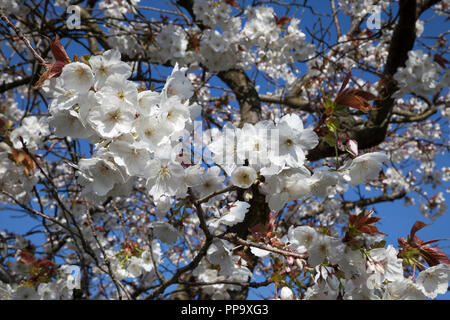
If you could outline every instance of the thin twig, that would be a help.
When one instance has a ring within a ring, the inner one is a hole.
[[[8,18],[2,9],[0,9],[0,14],[1,20],[5,21],[5,22],[9,27],[15,31],[15,32],[21,41],[22,40],[29,49],[34,56],[40,63],[44,65],[47,64],[47,63],[44,58],[42,58],[38,52],[33,48],[29,40],[23,35],[22,31],[13,24]]]

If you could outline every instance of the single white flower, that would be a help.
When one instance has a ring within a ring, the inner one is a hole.
[[[118,100],[118,104],[121,105],[122,109],[127,109],[132,112],[136,112],[136,107],[138,103],[138,95],[137,86],[134,82],[126,80],[126,78],[119,74],[113,74],[106,79],[105,84],[98,93],[101,96],[102,104],[107,105],[109,104],[112,97],[117,98]]]
[[[271,210],[277,211],[282,209],[287,202],[297,200],[310,194],[311,192],[311,187],[307,180],[310,178],[310,173],[306,168],[300,167],[301,168],[285,170],[275,176],[269,176],[266,180],[266,200],[268,203]]]
[[[60,76],[60,77],[64,82],[64,87],[68,90],[74,90],[80,93],[87,93],[92,86],[94,82],[94,78],[90,67],[83,63],[78,62],[74,62],[65,65]]]
[[[186,122],[190,121],[190,112],[188,106],[187,106],[189,102],[187,101],[183,104],[178,96],[172,96],[168,98],[161,100],[160,111],[161,120],[164,124],[170,128],[172,132],[177,132],[181,131],[185,128]]]
[[[445,264],[439,264],[421,271],[416,280],[416,283],[419,289],[429,298],[435,298],[439,294],[445,294],[448,289],[448,285],[450,278],[450,266]]]
[[[95,87],[98,88],[102,87],[105,83],[106,79],[111,75],[116,74],[120,74],[122,77],[127,78],[131,76],[132,70],[131,66],[121,60],[121,55],[119,51],[112,49],[114,50],[107,50],[101,55],[94,56],[89,59],[89,64],[90,64],[95,75]]]
[[[120,182],[124,183],[124,177],[118,168],[110,160],[94,157],[87,159],[81,159],[79,162],[79,180],[82,185],[85,185],[84,193],[92,192],[99,196],[104,196],[114,187],[115,183]]]
[[[426,296],[421,292],[416,284],[412,282],[411,278],[404,278],[404,279],[391,282],[387,284],[383,296],[383,300],[425,300]]]
[[[212,131],[211,136],[212,142],[208,146],[208,150],[213,153],[212,159],[216,164],[221,166],[227,175],[231,175],[232,172],[237,165],[243,165],[245,162],[244,154],[238,151],[238,141],[240,141],[240,136],[241,130],[233,125],[228,123],[224,126],[222,131]]]
[[[212,166],[206,171],[202,177],[202,180],[200,184],[193,188],[198,195],[198,197],[203,197],[209,195],[215,191],[223,189],[225,186],[223,182],[225,177],[220,175],[220,168],[216,166]],[[213,198],[220,198],[224,195],[218,195],[218,196],[211,198],[208,203],[212,203]]]
[[[251,253],[260,258],[262,258],[268,256],[271,252],[267,250],[262,249],[255,247],[250,247],[250,251],[253,252]]]
[[[56,300],[59,298],[57,294],[57,290],[54,285],[47,283],[40,283],[38,287],[38,293],[42,300]]]
[[[154,236],[163,242],[167,244],[171,244],[175,243],[180,236],[179,232],[171,225],[169,223],[162,221],[153,221],[150,226],[153,230],[153,232]]]
[[[207,254],[209,261],[213,264],[220,266],[220,273],[224,275],[231,275],[233,268],[233,263],[230,250],[226,247],[222,240],[216,238],[213,242],[208,249]]]
[[[161,219],[165,217],[171,206],[172,201],[171,197],[165,195],[161,195],[160,197],[154,200],[158,210],[157,210],[156,214],[159,219]]]
[[[353,159],[348,169],[348,173],[344,177],[349,183],[356,186],[369,180],[377,177],[379,173],[383,163],[388,160],[387,154],[380,152],[373,152],[364,154]]]
[[[138,118],[135,124],[136,131],[139,138],[146,143],[151,151],[156,151],[158,147],[162,144],[168,143],[169,139],[168,136],[172,133],[171,129],[155,116],[142,116]]]
[[[141,275],[143,270],[142,265],[142,259],[132,256],[129,261],[127,268],[128,273],[133,277],[137,278],[138,277]]]
[[[282,287],[280,291],[280,299],[283,300],[293,300],[294,298],[294,294],[292,290],[288,287]]]
[[[159,109],[159,104],[161,100],[161,96],[158,92],[154,92],[150,90],[145,90],[147,91],[142,91],[138,93],[138,111],[141,115],[145,116],[149,116]]]
[[[12,299],[15,300],[40,300],[40,296],[39,295],[33,287],[21,286],[14,292]]]
[[[289,242],[291,243],[291,247],[297,251],[297,252],[302,253],[307,252],[311,247],[313,243],[315,243],[316,239],[319,235],[315,229],[309,226],[300,226],[295,228],[291,227],[288,233]]]
[[[79,113],[73,110],[62,110],[52,114],[52,116],[48,118],[49,126],[55,128],[55,135],[60,138],[68,137],[86,139],[84,138],[88,138],[94,134],[94,131],[89,128],[86,128],[82,122]]]
[[[312,129],[304,129],[302,120],[300,119],[298,115],[293,114],[289,114],[282,117],[276,127],[278,130],[279,139],[278,150],[271,150],[271,161],[278,165],[283,165],[284,163],[293,168],[299,167],[303,165],[305,157],[305,151],[314,148],[318,143],[318,138]]]
[[[271,164],[269,158],[269,149],[272,145],[278,143],[272,135],[273,131],[275,130],[272,122],[266,121],[260,121],[254,125],[248,123],[244,124],[243,128],[237,133],[237,149],[236,151],[239,156],[239,159],[247,159],[250,166],[258,170],[263,167],[269,167]]]
[[[323,198],[327,197],[329,194],[329,187],[333,186],[337,184],[339,179],[338,175],[336,173],[332,172],[325,168],[319,168],[314,170],[314,173],[311,178],[308,179],[308,183],[310,186],[312,194],[319,196]]]
[[[323,262],[325,258],[331,263],[336,263],[339,259],[343,251],[343,244],[339,239],[325,235],[319,234],[314,240],[311,245],[308,251],[309,255],[308,258],[308,263],[313,266],[317,266]]]
[[[226,206],[224,211],[225,211],[223,216],[219,219],[219,222],[228,226],[232,226],[243,221],[245,217],[246,212],[247,213],[250,206],[251,205],[246,202],[241,201],[238,201]]]
[[[257,174],[255,170],[251,167],[245,166],[241,166],[234,169],[231,176],[231,183],[234,185],[244,189],[249,188],[257,178]]]
[[[125,107],[119,97],[111,96],[107,105],[103,104],[99,106],[94,107],[90,112],[87,119],[92,125],[92,126],[98,133],[102,137],[108,139],[117,137],[125,133],[130,133],[133,128],[133,124],[136,114],[125,105]]]
[[[385,279],[389,281],[400,281],[404,279],[403,273],[402,260],[397,257],[398,253],[396,249],[391,245],[386,248],[380,248],[372,249],[369,253],[372,259],[369,263],[368,268],[368,272],[382,275],[381,280]]]
[[[128,175],[133,176],[145,176],[145,170],[147,165],[150,160],[150,154],[148,150],[143,143],[136,142],[131,134],[127,134],[122,136],[118,139],[114,141],[110,144],[110,150],[114,156],[114,161],[120,166],[124,167]]]
[[[201,165],[202,164],[195,164],[197,165],[192,165],[186,168],[185,171],[185,176],[184,180],[185,184],[189,187],[193,187],[198,185],[202,182],[201,178],[205,170]]]
[[[167,195],[172,196],[176,194],[182,186],[180,185],[180,181],[182,181],[184,176],[184,169],[180,164],[169,159],[162,159],[156,158],[149,161],[147,169],[147,174],[148,178],[146,184],[150,194],[157,199],[163,195]]]
[[[183,100],[187,100],[187,99],[191,98],[194,92],[194,89],[191,83],[186,76],[187,68],[179,68],[178,63],[176,63],[171,75],[167,78],[166,83],[163,89],[162,94],[168,97],[172,97],[170,96],[176,95]]]

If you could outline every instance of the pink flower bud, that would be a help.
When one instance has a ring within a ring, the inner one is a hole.
[[[351,139],[349,139],[346,144],[349,151],[355,155],[357,156],[358,154],[358,144],[355,140]]]
[[[287,264],[289,265],[293,265],[294,263],[294,258],[290,256],[286,257]]]

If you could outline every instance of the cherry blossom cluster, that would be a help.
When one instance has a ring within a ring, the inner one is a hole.
[[[202,30],[196,26],[187,30],[179,25],[169,24],[163,26],[155,39],[156,47],[150,47],[148,54],[162,63],[169,61],[173,64],[177,63],[193,68],[203,66],[212,72],[224,71],[237,66],[248,68],[254,65],[274,78],[282,78],[291,84],[295,79],[295,73],[285,66],[299,60],[306,60],[313,56],[314,46],[305,41],[305,34],[299,30],[299,20],[295,19],[279,22],[276,17],[274,10],[270,7],[249,7],[245,12],[245,17],[231,16],[232,6],[223,1],[217,2],[210,0],[199,0],[194,2],[193,9],[196,19],[206,27]],[[290,21],[289,26],[286,21]]]
[[[448,282],[450,278],[450,267],[445,264],[439,264],[420,272],[415,281],[410,277],[404,277],[403,263],[402,259],[398,258],[398,252],[391,244],[385,248],[375,248],[370,250],[354,249],[342,243],[339,239],[318,233],[315,229],[308,226],[290,228],[288,236],[290,246],[298,252],[309,252],[308,264],[315,269],[314,284],[305,292],[305,299],[334,300],[340,295],[345,299],[359,300],[398,299],[409,299],[418,300],[428,298],[434,298],[439,294],[446,293]],[[294,298],[291,294],[281,299]],[[325,258],[329,265],[322,264]]]
[[[0,281],[0,300],[69,300],[73,299],[73,291],[80,288],[80,280],[76,275],[75,277],[70,265],[60,265],[52,281],[42,281],[35,287],[26,283],[21,285],[12,285],[4,283]],[[11,265],[11,269],[19,274],[21,274],[29,272],[29,266],[25,265],[21,262],[17,262],[13,265]]]
[[[79,161],[79,181],[85,188],[85,193],[100,197],[105,197],[121,188],[131,182],[132,177],[146,178],[150,194],[157,200],[162,196],[172,196],[185,194],[188,187],[196,183],[199,167],[192,167],[186,170],[175,159],[177,154],[172,151],[192,124],[192,120],[197,116],[198,109],[197,105],[190,105],[188,100],[193,94],[192,87],[185,77],[184,70],[175,69],[167,81],[164,90],[160,93],[147,90],[139,90],[135,84],[127,79],[131,74],[131,68],[125,63],[120,61],[120,53],[116,51],[107,51],[103,55],[91,57],[88,65],[77,61],[65,66],[61,76],[51,83],[52,88],[50,92],[54,98],[50,107],[51,116],[49,122],[58,137],[84,138],[97,145],[93,157]],[[180,185],[180,179],[185,182]]]
[[[310,300],[328,300],[335,299],[345,290],[343,298],[347,300],[364,300],[368,299],[373,300],[423,300],[427,298],[435,298],[438,294],[442,294],[446,292],[449,278],[448,273],[448,267],[442,264],[427,269],[421,272],[414,283],[410,278],[404,278],[401,274],[390,271],[386,272],[384,267],[395,268],[392,260],[389,262],[389,254],[387,249],[383,252],[375,252],[376,248],[372,254],[380,254],[381,261],[376,261],[366,269],[362,263],[362,270],[367,278],[365,282],[358,278],[357,282],[343,280],[336,277],[334,272],[331,268],[323,267],[318,267],[314,285],[307,290],[305,299]],[[289,287],[282,287],[280,294],[280,299],[285,300],[291,300],[295,299],[295,295]],[[397,265],[397,270],[400,270],[401,260]],[[374,272],[376,267],[380,273]],[[396,249],[390,247],[391,251]],[[359,256],[361,254],[357,253],[355,255]],[[343,285],[344,290],[340,289]]]
[[[185,75],[185,69],[175,68],[161,93],[148,90],[138,90],[137,86],[127,79],[131,73],[129,66],[120,60],[120,54],[116,51],[107,51],[101,56],[90,57],[89,65],[79,62],[71,63],[65,66],[61,75],[49,84],[53,98],[50,107],[49,125],[55,128],[55,135],[61,137],[84,138],[96,144],[96,151],[91,158],[79,161],[79,181],[84,187],[85,194],[106,197],[111,192],[115,194],[134,178],[144,178],[149,192],[157,202],[166,203],[171,196],[185,197],[190,186],[200,198],[224,187],[219,167],[210,167],[203,176],[204,168],[199,165],[184,167],[178,158],[179,140],[190,134],[193,121],[198,114],[198,105],[189,105],[188,99],[193,95],[193,88]],[[340,174],[353,185],[357,185],[375,177],[387,158],[382,153],[370,153],[357,157],[337,172],[321,169],[312,174],[304,165],[306,151],[315,147],[319,141],[312,129],[305,129],[297,114],[283,116],[276,125],[267,121],[255,125],[247,124],[242,128],[225,128],[225,135],[218,138],[207,147],[214,153],[213,161],[222,167],[235,186],[246,189],[251,186],[259,175],[265,175],[267,181],[261,187],[267,195],[267,201],[272,210],[280,210],[286,203],[312,194],[325,197],[328,187],[336,184]],[[243,166],[246,159],[250,165]],[[269,137],[267,133],[273,133],[274,137]]]
[[[310,128],[303,128],[303,122],[297,114],[289,114],[284,116],[275,124],[268,121],[262,121],[254,125],[246,123],[242,128],[236,128],[231,126],[225,127],[222,136],[219,132],[214,141],[207,147],[215,154],[212,158],[214,162],[220,165],[231,178],[233,185],[242,188],[249,188],[259,176],[265,176],[264,183],[260,183],[260,189],[266,196],[270,209],[277,211],[282,209],[286,203],[313,195],[325,198],[330,194],[330,187],[337,185],[339,181],[346,181],[353,185],[358,185],[376,177],[387,158],[385,154],[378,152],[369,153],[356,157],[337,170],[325,167],[319,168],[313,172],[305,167],[305,158],[307,151],[313,149],[318,143],[318,138],[315,132]],[[244,166],[244,162],[248,162],[248,166]]]
[[[339,0],[340,7],[355,16],[359,17],[363,17],[368,14],[372,14],[376,12],[381,12],[381,10],[389,5],[389,1],[384,0],[380,1],[372,0],[365,0],[361,1],[353,0]]]
[[[194,195],[198,198],[206,197],[227,187],[221,168],[235,187],[247,189],[257,182],[271,210],[280,211],[286,203],[311,196],[329,197],[330,187],[345,184],[358,185],[376,177],[387,157],[381,152],[368,153],[356,157],[337,169],[323,167],[312,171],[305,167],[305,155],[318,144],[318,137],[312,129],[305,128],[298,114],[288,114],[275,123],[264,121],[254,124],[245,124],[241,129],[228,124],[208,146],[215,164],[206,170],[198,164],[186,166],[175,150],[180,150],[179,141],[192,133],[194,119],[199,115],[196,104],[190,106],[189,101],[194,89],[185,75],[186,70],[175,67],[161,93],[140,89],[127,79],[131,74],[130,66],[120,60],[118,51],[107,51],[103,55],[90,57],[88,64],[75,61],[65,66],[60,77],[48,83],[46,89],[54,97],[50,106],[51,115],[49,123],[58,137],[85,138],[96,145],[93,157],[79,161],[79,181],[84,187],[84,195],[97,200],[122,193],[129,189],[135,179],[144,179],[148,191],[158,208],[157,216],[162,219],[171,206],[173,197],[184,198],[188,196],[188,188],[192,188]],[[385,298],[396,282],[403,285],[412,279],[403,278],[401,262],[392,246],[364,252],[351,250],[337,238],[321,234],[311,227],[298,227],[289,231],[287,242],[299,254],[308,253],[307,265],[316,269],[315,284],[306,292],[306,298],[335,297],[343,285],[347,299],[363,296]],[[207,251],[207,262],[203,261],[195,270],[199,278],[212,281],[239,279],[247,282],[252,273],[232,253],[233,243],[216,238]],[[154,241],[152,247],[131,256],[110,249],[107,254],[114,267],[114,275],[119,280],[131,277],[143,277],[148,284],[156,279],[155,267],[161,262],[161,251],[158,242]],[[226,198],[224,194],[217,194],[201,205],[215,213],[206,221],[211,233],[217,234],[243,221],[251,205],[240,200],[215,212],[215,201]],[[178,240],[180,234],[169,223],[160,220],[151,223],[153,235],[163,243],[172,244]],[[223,292],[224,283],[210,287],[211,295],[216,298],[228,298]],[[324,260],[346,272],[346,277],[337,278],[329,267],[321,266]],[[253,247],[252,253],[263,258],[268,253]],[[209,268],[210,264],[220,266],[220,271]],[[393,268],[393,276],[384,274]],[[434,291],[422,296],[433,297]],[[228,290],[234,290],[236,286],[228,285]],[[422,291],[417,287],[416,298]]]
[[[30,153],[34,154],[43,144],[43,139],[47,137],[50,132],[45,118],[38,119],[36,116],[30,116],[23,118],[24,112],[17,107],[17,103],[10,99],[6,99],[3,104],[4,109],[0,115],[1,121],[11,130],[7,141],[0,142],[0,180],[1,190],[10,195],[14,195],[16,199],[25,203],[30,200],[30,192],[38,181],[39,173],[31,170],[27,170],[26,166],[18,165],[24,159],[20,157],[28,157],[23,151],[19,151],[25,146]],[[11,198],[2,193],[0,197],[2,203],[14,203]],[[23,117],[22,123],[14,128],[12,125]]]
[[[400,67],[394,76],[400,89],[396,94],[400,97],[408,93],[413,92],[417,95],[425,95],[437,93],[442,88],[448,87],[450,84],[450,73],[447,69],[440,80],[442,69],[434,60],[433,57],[425,53],[422,50],[408,51],[408,59],[404,68]]]

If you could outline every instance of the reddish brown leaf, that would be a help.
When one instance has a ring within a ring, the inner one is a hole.
[[[404,237],[400,237],[398,238],[398,242],[400,246],[400,247],[405,248],[407,245],[408,244],[405,238]]]
[[[384,90],[384,91],[388,90],[389,83],[393,80],[386,77],[381,77],[381,78],[377,83],[377,87],[380,93],[380,90]]]
[[[377,97],[371,93],[360,89],[352,88],[344,89],[348,84],[350,80],[352,75],[350,70],[346,75],[341,86],[337,96],[334,102],[336,105],[345,106],[358,109],[366,114],[371,108],[371,107],[368,101],[377,99]]]
[[[386,236],[387,235],[383,233],[378,230],[376,226],[370,225],[364,225],[359,228],[359,230],[360,232],[365,233],[370,235],[374,235],[381,234]]]
[[[399,243],[402,248],[401,253],[409,251],[413,249],[419,249],[420,255],[425,259],[429,266],[433,266],[442,263],[450,265],[450,261],[447,255],[440,249],[429,245],[430,243],[434,243],[438,241],[445,240],[450,240],[448,239],[436,239],[425,241],[419,238],[416,234],[416,232],[429,225],[425,223],[420,221],[416,221],[412,227],[409,235],[407,241],[402,237],[398,239]]]
[[[66,63],[70,63],[70,59],[61,43],[60,43],[58,34],[57,36],[56,34],[56,39],[53,41],[49,40],[51,41],[51,49],[54,56],[56,60],[62,62]]]
[[[36,265],[40,266],[41,267],[47,268],[56,267],[56,264],[53,262],[49,260],[43,260],[39,259],[36,261]]]
[[[19,259],[19,263],[20,262],[27,265],[32,265],[34,263],[35,259],[33,255],[28,252],[24,251],[21,251],[20,254],[21,258]]]
[[[414,237],[412,239],[408,239],[408,242],[412,247],[416,248],[420,248],[423,244],[424,241],[417,236],[415,234]]]
[[[425,222],[417,221],[416,221],[412,227],[410,233],[410,235],[408,237],[408,242],[410,242],[410,240],[413,240],[415,236],[415,233],[425,227],[429,225],[424,223]]]
[[[420,249],[423,254],[424,257],[429,265],[432,266],[436,265],[440,263],[443,263],[447,265],[450,265],[450,261],[448,257],[441,249],[429,245],[425,245],[420,248]]]
[[[354,225],[358,216],[359,215],[355,215],[351,214],[349,216],[349,223],[350,225]]]
[[[238,9],[240,9],[240,7],[237,1],[235,0],[225,0],[226,3]]]
[[[60,75],[64,66],[65,65],[71,62],[70,59],[61,43],[60,43],[58,34],[53,42],[50,38],[49,40],[51,44],[51,49],[54,56],[56,60],[56,62],[52,64],[46,64],[46,69],[44,73],[40,77],[33,88],[35,90],[41,87],[45,81],[45,80],[57,77]]]
[[[21,164],[23,165],[25,173],[28,175],[36,169],[36,165],[33,160],[25,151],[12,148],[12,158],[16,165]]]
[[[386,235],[378,230],[378,229],[374,224],[382,219],[381,218],[372,216],[373,211],[367,214],[363,211],[357,215],[349,215],[349,231],[346,235],[347,240],[351,240],[352,233],[356,231],[360,233],[365,233],[371,235],[381,234]]]
[[[422,245],[424,245],[437,242],[440,241],[446,240],[450,240],[450,238],[443,238],[441,239],[436,239],[427,241],[423,241]]]
[[[93,228],[97,231],[102,232],[106,232],[105,228],[102,226],[96,226]]]
[[[248,229],[251,233],[260,234],[266,234],[266,231],[264,226],[260,224],[258,224]]]
[[[251,234],[251,236],[255,238],[256,241],[262,241],[264,237],[265,238],[267,233],[266,226],[263,226],[262,224],[258,224],[248,229]]]
[[[15,163],[18,164],[22,162],[25,158],[26,153],[24,151],[15,149],[13,147],[12,152],[12,157]]]
[[[276,21],[276,25],[281,28],[282,27],[286,25],[291,19],[290,17],[284,16],[283,16],[279,18],[275,15],[274,16],[274,17]]]
[[[371,108],[370,103],[369,105],[368,100],[374,100],[378,98],[369,92],[358,89],[350,88],[351,89],[346,89],[339,93],[335,100],[335,104],[343,106],[347,106],[353,108],[355,108],[365,113],[367,113]]]
[[[48,79],[50,79],[54,77],[58,77],[61,73],[63,69],[63,67],[67,64],[61,61],[56,61],[50,68],[49,70]]]
[[[198,33],[192,33],[194,34],[189,34],[189,44],[194,50],[195,51],[199,51],[200,49],[200,41],[198,35]]]
[[[365,100],[355,95],[348,94],[342,93],[335,101],[337,105],[345,106],[357,109],[365,113],[367,113],[370,109],[371,108],[369,103]]]
[[[338,95],[344,90],[348,83],[351,78],[352,74],[351,71],[349,71],[344,79],[344,80],[338,93]]]
[[[382,218],[379,217],[367,216],[368,217],[364,220],[366,224],[373,224],[381,220]]]
[[[446,64],[450,63],[449,61],[442,57],[443,56],[439,54],[435,54],[434,57],[434,61],[440,65],[443,69],[446,69]]]
[[[344,91],[348,94],[352,94],[360,97],[364,99],[369,101],[372,100],[376,100],[377,98],[375,95],[369,92],[361,90],[362,89],[349,88]]]
[[[55,63],[51,65],[47,65],[47,69],[46,70],[40,77],[33,88],[35,90],[41,87],[45,81],[46,80],[57,77],[61,74],[63,67],[67,64],[64,62],[60,61],[56,61]]]

